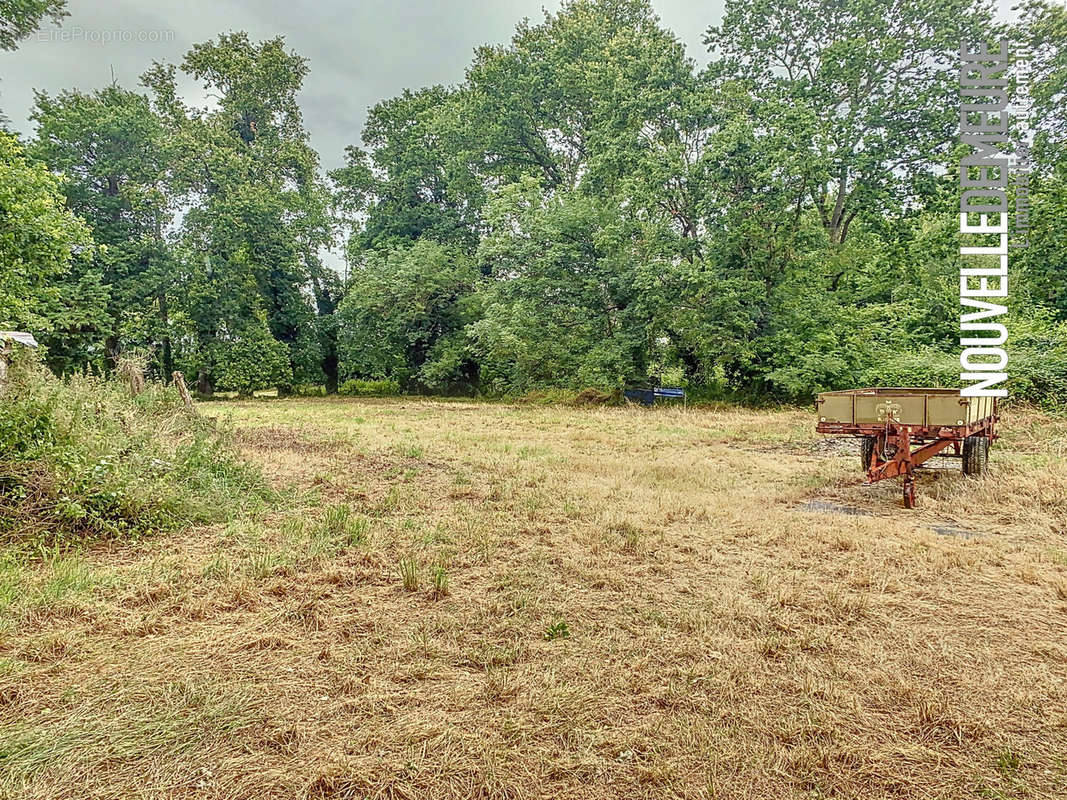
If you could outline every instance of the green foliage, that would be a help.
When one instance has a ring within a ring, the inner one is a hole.
[[[287,351],[284,345],[273,338],[264,323],[253,321],[242,329],[212,343],[212,352],[214,363],[213,373],[216,377],[216,385],[219,389],[236,391],[240,396],[250,396],[254,391],[292,382],[292,374]]]
[[[69,14],[66,9],[66,0],[0,0],[0,50],[15,50],[19,42],[29,36],[38,29],[45,18],[51,19],[54,23],[58,23]]]
[[[548,190],[584,187],[599,193],[615,193],[643,160],[641,156],[662,142],[664,122],[673,123],[672,115],[693,80],[693,67],[676,36],[661,26],[647,0],[568,0],[556,14],[547,13],[542,24],[519,22],[509,47],[480,47],[468,72],[464,108],[470,124],[469,141],[474,152],[488,157],[471,159],[490,181],[510,183],[524,176],[537,177]]]
[[[722,26],[708,30],[707,43],[717,58],[700,74],[643,0],[572,0],[537,24],[522,22],[507,46],[480,48],[461,86],[410,92],[376,106],[363,137],[367,150],[350,150],[348,167],[335,174],[341,206],[371,215],[350,255],[356,267],[339,325],[349,374],[395,376],[405,388],[447,388],[461,369],[482,392],[533,396],[590,385],[609,390],[664,377],[698,391],[806,401],[814,391],[890,379],[958,385],[958,368],[946,360],[958,340],[956,185],[943,174],[955,138],[958,75],[951,59],[961,39],[1000,33],[986,0],[908,0],[891,15],[865,2],[731,0]],[[1024,327],[1043,313],[1024,307],[1058,301],[1056,182],[1049,182],[1019,294],[1013,390],[1031,399],[1056,383],[1057,367],[1030,369]],[[1039,0],[1041,23],[1028,29],[1046,57],[1042,92],[1055,97],[1059,16]],[[474,230],[480,279],[448,294],[454,271]]]
[[[353,146],[346,149],[346,166],[331,173],[337,192],[337,202],[348,213],[368,212],[366,220],[351,241],[351,261],[358,262],[366,249],[387,248],[423,239],[470,249],[477,241],[476,226],[484,192],[464,158],[466,147],[463,126],[462,93],[438,86],[413,91],[405,90],[400,96],[383,101],[371,109],[362,136],[367,151]]]
[[[101,332],[107,349],[102,360],[94,341],[64,333],[48,343],[52,366],[66,372],[96,359],[96,366],[114,370],[122,348],[158,350],[163,355],[158,369],[167,377],[171,373],[170,310],[174,303],[174,267],[163,234],[173,217],[164,181],[166,171],[161,122],[151,108],[147,97],[113,85],[91,94],[68,90],[54,97],[38,92],[32,118],[38,125],[38,137],[31,151],[54,171],[67,175],[63,188],[68,207],[85,220],[99,246],[75,274],[80,277],[98,274],[106,290],[107,321]]]
[[[418,564],[415,558],[411,557],[404,557],[399,560],[398,569],[404,591],[413,592],[417,590],[419,585],[419,571]]]
[[[435,565],[432,570],[431,575],[431,590],[434,597],[438,599],[445,597],[450,593],[449,580],[448,574],[446,568],[441,565]]]
[[[318,156],[309,145],[296,97],[307,73],[307,59],[286,49],[281,37],[256,43],[238,31],[192,47],[181,64],[184,72],[202,83],[217,102],[204,108],[186,107],[178,98],[176,68],[157,64],[143,77],[165,126],[170,166],[169,186],[175,201],[186,205],[175,254],[181,266],[188,347],[180,362],[196,374],[199,391],[207,393],[217,384],[245,391],[254,386],[336,381],[335,331],[317,318],[334,313],[340,282],[319,260],[317,251],[331,240],[327,195],[319,177]],[[237,346],[240,366],[227,367],[228,351]],[[265,356],[258,371],[253,355]]]
[[[1025,0],[1017,5],[1018,21],[1011,34],[1018,50],[1024,45],[1028,51],[1031,71],[1028,82],[1033,105],[1030,120],[1036,131],[1035,148],[1039,157],[1039,168],[1054,163],[1062,164],[1067,152],[1067,120],[1062,112],[1067,96],[1067,7],[1052,0]]]
[[[543,633],[543,638],[550,641],[557,639],[570,638],[570,632],[568,623],[564,619],[559,619],[549,624],[545,629]]]
[[[136,398],[119,382],[79,375],[60,380],[27,359],[11,372],[11,381],[0,404],[0,538],[9,541],[71,541],[87,537],[126,537],[193,524],[219,521],[261,503],[269,495],[258,472],[237,458],[214,425],[186,411],[175,390],[152,382]]]
[[[1033,313],[1012,315],[1006,322],[1009,332],[1009,340],[1006,346],[1009,356],[1007,388],[1011,397],[1029,401],[1054,410],[1067,410],[1067,322],[1057,320],[1049,313],[1039,311]]]
[[[644,373],[649,334],[648,319],[633,287],[637,263],[628,223],[616,208],[573,193],[544,197],[539,180],[528,178],[500,191],[488,211],[489,232],[479,250],[479,258],[494,280],[486,295],[484,316],[468,328],[480,364],[482,385],[496,392],[523,392],[547,386],[616,388]]]
[[[0,330],[27,330],[39,336],[55,332],[76,335],[82,331],[97,329],[103,321],[103,292],[99,273],[74,268],[92,249],[92,239],[84,223],[66,208],[62,192],[63,181],[51,174],[45,165],[30,161],[12,135],[0,130]]]
[[[761,102],[786,102],[810,112],[809,123],[798,127],[793,116],[766,120],[791,143],[794,152],[804,154],[808,194],[833,245],[845,242],[856,215],[873,212],[887,202],[898,203],[909,196],[917,171],[931,171],[955,143],[958,130],[958,62],[945,54],[957,53],[961,42],[994,39],[999,31],[989,0],[900,0],[889,14],[884,6],[864,0],[728,0],[722,25],[708,29],[705,42],[718,57],[711,70],[747,81]]]
[[[350,278],[347,293],[337,312],[340,331],[338,346],[340,374],[344,377],[390,379],[409,389],[424,387],[438,389],[461,388],[473,383],[473,370],[463,327],[474,318],[472,296],[480,277],[471,260],[459,252],[426,239],[410,246],[400,246],[384,252],[371,251]]]
[[[885,353],[885,358],[875,363],[868,363],[859,375],[858,381],[863,385],[894,386],[906,387],[911,386],[949,387],[959,386],[960,367],[957,354],[945,352],[929,347],[912,350]]]
[[[1013,293],[1025,293],[1033,304],[1053,308],[1060,319],[1067,320],[1067,163],[1062,163],[1054,175],[1035,177],[1029,197],[1031,205],[1030,221],[1032,229],[1028,246],[1013,251],[1013,266],[1020,265],[1024,273],[1013,287]]]
[[[533,390],[522,395],[517,398],[518,402],[529,404],[544,405],[564,405],[581,406],[602,405],[619,402],[621,394],[616,392],[610,393],[590,387],[585,388],[580,391],[572,389],[549,387],[551,388]]]
[[[350,506],[346,504],[340,504],[327,508],[322,518],[313,528],[311,534],[313,539],[339,548],[359,546],[366,541],[368,526],[367,520],[354,515]]]
[[[632,383],[682,384],[695,395],[806,401],[814,391],[873,383],[958,385],[958,65],[958,42],[1010,35],[1032,49],[1036,132],[1030,247],[1013,249],[1010,389],[1017,396],[1048,404],[1063,395],[1063,326],[1067,319],[1064,95],[1067,12],[1049,0],[1025,0],[1011,31],[992,14],[990,0],[903,0],[887,10],[866,0],[727,0],[722,24],[706,31],[712,62],[700,70],[646,0],[567,0],[538,22],[522,21],[506,44],[478,48],[460,84],[403,91],[371,108],[360,142],[324,182],[297,100],[310,66],[280,38],[257,42],[236,31],[193,46],[179,65],[154,64],[143,77],[147,96],[119,88],[38,96],[33,117],[40,131],[29,151],[63,179],[27,159],[11,136],[0,141],[0,327],[29,328],[44,339],[50,364],[65,373],[89,365],[110,368],[124,349],[149,352],[155,372],[181,368],[205,395],[220,387],[245,395],[262,388],[372,395],[409,391],[556,398],[593,386],[605,398]],[[6,10],[8,48],[63,4],[43,1]],[[320,251],[345,240],[346,280],[321,263]],[[188,79],[200,82],[212,102],[187,106],[177,87]]]

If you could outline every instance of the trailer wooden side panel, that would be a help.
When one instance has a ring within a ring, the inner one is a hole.
[[[821,393],[816,397],[820,423],[838,423],[860,425],[884,424],[889,418],[907,425],[932,427],[972,426],[996,414],[995,400],[989,397],[963,398],[956,389],[931,388],[867,388],[861,389]]]
[[[951,395],[927,395],[927,421],[923,424],[942,426],[954,426],[967,424],[970,411],[967,405],[961,404],[958,392]]]
[[[854,423],[884,423],[891,418],[907,424],[923,425],[925,417],[925,395],[895,394],[857,394],[855,404]]]
[[[822,399],[819,411],[820,419],[825,422],[833,422],[850,423],[854,422],[853,409],[855,396],[843,393],[825,393],[818,396]]]

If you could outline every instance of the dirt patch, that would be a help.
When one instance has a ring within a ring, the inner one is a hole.
[[[819,455],[840,455],[845,456],[852,455],[859,456],[860,452],[861,442],[860,438],[846,437],[827,437],[823,436],[807,444],[807,451]]]
[[[953,537],[967,540],[987,537],[989,534],[982,532],[947,524],[937,524],[930,526],[933,531],[940,536]]]
[[[861,508],[820,500],[810,500],[794,508],[799,511],[835,514],[850,516],[874,516],[873,512]]]

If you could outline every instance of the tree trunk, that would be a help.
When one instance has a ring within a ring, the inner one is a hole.
[[[202,368],[198,371],[197,384],[197,391],[201,396],[210,397],[213,393],[213,388],[208,374],[206,370]]]
[[[105,361],[104,368],[107,373],[113,372],[118,368],[120,353],[120,342],[117,334],[112,334],[107,337],[105,341]]]
[[[328,352],[323,360],[322,368],[326,376],[325,389],[327,394],[337,394],[339,382],[338,369],[338,360],[335,348],[333,352]]]
[[[323,332],[321,339],[323,346],[323,355],[321,367],[325,376],[325,388],[327,394],[336,394],[338,387],[337,329],[335,324],[329,324],[322,330],[323,321],[336,313],[337,300],[330,292],[317,275],[312,275],[313,291],[316,302],[316,309],[319,320],[320,328]]]
[[[164,332],[162,339],[162,369],[163,375],[170,374],[174,374],[173,356],[171,339],[168,332],[169,326],[169,309],[166,294],[162,292],[158,298],[160,313],[160,317]],[[181,384],[184,384],[184,376]]]
[[[0,395],[5,390],[7,382],[7,376],[9,364],[13,349],[10,341],[6,339],[0,339]]]
[[[701,370],[701,366],[700,361],[692,347],[684,347],[679,350],[679,357],[682,362],[686,378],[693,382],[697,382],[700,376]]]

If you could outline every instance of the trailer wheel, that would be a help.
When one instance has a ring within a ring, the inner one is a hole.
[[[970,476],[977,476],[987,473],[988,466],[989,438],[979,435],[967,436],[963,441],[962,456],[963,474]]]
[[[876,446],[877,438],[873,436],[864,436],[861,445],[862,470],[865,472],[870,468],[872,458],[874,454]]]

